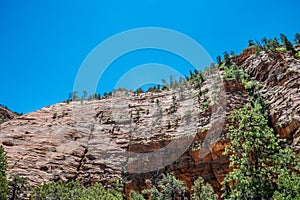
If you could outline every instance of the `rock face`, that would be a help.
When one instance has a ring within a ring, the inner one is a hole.
[[[158,93],[152,92],[137,94],[123,90],[117,91],[111,96],[101,100],[81,101],[66,103],[60,103],[16,118],[0,125],[0,141],[8,154],[9,174],[16,173],[27,178],[30,184],[35,185],[54,180],[78,180],[84,183],[91,183],[95,182],[110,183],[116,178],[123,182],[126,195],[133,189],[138,190],[145,189],[145,179],[157,180],[161,173],[172,172],[178,178],[184,181],[189,190],[194,182],[200,175],[213,186],[216,191],[220,193],[220,185],[228,170],[228,158],[222,154],[228,141],[226,137],[227,129],[225,125],[227,117],[233,109],[241,107],[250,100],[243,84],[235,80],[221,81],[224,72],[213,71],[201,87],[196,89],[190,85],[184,85],[175,89],[165,90]],[[267,101],[270,112],[270,120],[276,131],[283,137],[288,138],[294,149],[299,151],[300,97],[299,84],[300,63],[287,54],[271,55],[261,52],[258,56],[253,49],[245,52],[235,58],[237,63],[258,82],[262,84],[261,93]]]
[[[18,115],[14,113],[7,109],[0,106],[0,124],[12,119]]]
[[[244,60],[240,59],[239,65],[255,80],[262,84],[261,94],[266,101],[268,105],[270,121],[276,132],[283,138],[287,138],[295,151],[300,151],[300,60],[293,58],[293,56],[287,53],[280,52],[274,53],[261,52],[258,54],[250,54],[246,52],[240,56],[245,58]],[[248,54],[248,56],[242,56]]]

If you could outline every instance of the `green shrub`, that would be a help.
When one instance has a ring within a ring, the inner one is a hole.
[[[250,76],[246,73],[235,64],[230,65],[232,66],[221,66],[220,69],[223,69],[225,72],[224,79],[226,80],[230,80],[235,79],[240,81],[246,79],[250,78],[248,77]]]
[[[208,108],[210,104],[210,101],[209,100],[205,100],[207,101],[203,102],[202,107],[204,110]]]
[[[10,181],[9,179],[9,190],[10,188],[9,199],[12,200],[23,199],[25,194],[25,192],[30,191],[31,188],[30,187],[25,178],[18,175],[13,175],[11,179]]]
[[[283,52],[287,52],[287,49],[284,47],[279,47],[275,49],[278,51]]]
[[[284,171],[279,177],[277,181],[278,189],[274,192],[273,199],[280,200],[300,200],[300,175],[295,172],[291,173]]]
[[[131,190],[129,196],[130,196],[130,200],[145,200],[145,199],[142,194],[137,193],[133,190]]]
[[[105,200],[122,200],[124,195],[120,192],[115,190],[105,190],[103,186],[99,182],[90,187],[85,187],[78,182],[74,181],[66,182],[59,181],[57,182],[51,182],[46,184],[40,185],[33,190],[30,199],[33,200],[47,200],[51,199],[68,200],[92,200],[96,199]]]
[[[300,59],[300,51],[298,51],[295,55],[296,58],[299,59]]]
[[[159,200],[163,199],[167,200],[175,199],[175,197],[180,196],[184,193],[186,189],[182,181],[176,179],[174,175],[170,174],[166,174],[168,175],[163,175],[162,179],[159,181],[158,182],[158,187],[152,185],[150,189],[143,190],[142,193],[149,195],[150,199],[153,200]]]

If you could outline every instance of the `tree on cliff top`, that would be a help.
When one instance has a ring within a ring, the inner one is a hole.
[[[288,39],[286,35],[285,37],[285,35],[281,33],[280,36],[281,41],[282,43],[285,47],[287,51],[291,51],[294,55],[296,52],[292,44]]]

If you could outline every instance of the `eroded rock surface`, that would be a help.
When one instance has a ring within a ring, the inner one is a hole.
[[[263,85],[261,92],[262,96],[267,102],[270,115],[270,122],[277,133],[283,138],[287,138],[291,144],[293,149],[300,152],[300,60],[295,58],[288,53],[281,52],[273,53],[268,53],[263,51],[258,54],[254,53],[246,56],[244,60],[241,60],[240,65],[250,76]]]

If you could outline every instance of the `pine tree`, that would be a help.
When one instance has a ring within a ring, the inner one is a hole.
[[[221,56],[219,54],[216,59],[218,65],[221,65],[222,60],[221,62]]]
[[[300,44],[300,34],[298,33],[295,34],[294,43],[296,44]]]
[[[224,56],[225,65],[228,66],[232,65],[231,64],[230,56],[226,50],[223,54]]]
[[[88,93],[85,89],[83,92],[82,99],[87,99],[88,95]]]
[[[265,46],[267,45],[268,41],[269,40],[265,37],[263,37],[261,41],[262,45]]]
[[[282,43],[285,47],[287,51],[291,51],[294,55],[296,52],[292,44],[285,35],[281,33],[280,36]]]
[[[255,45],[253,40],[248,40],[248,47],[254,46]]]

